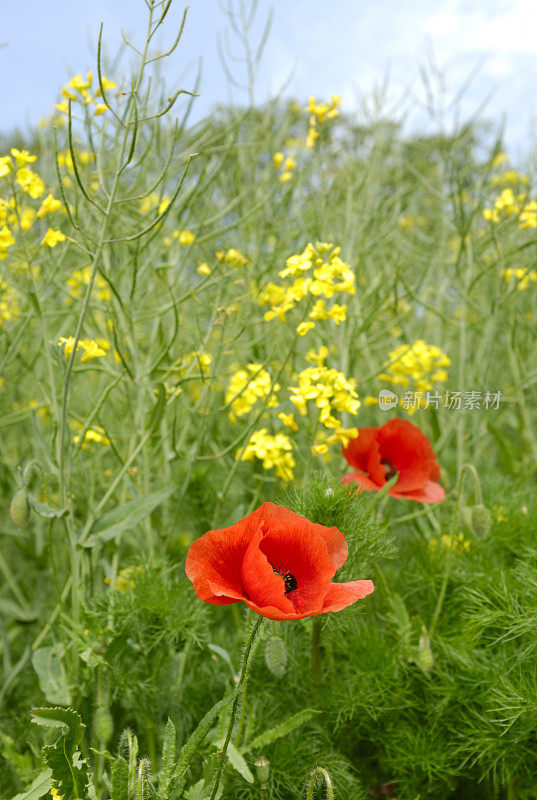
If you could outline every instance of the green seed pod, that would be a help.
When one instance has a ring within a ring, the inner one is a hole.
[[[482,536],[489,533],[491,526],[491,516],[490,511],[482,504],[473,506],[471,516],[471,523],[470,528],[474,534]]]
[[[431,647],[430,640],[427,630],[422,625],[422,632],[419,639],[418,650],[415,660],[415,662],[420,669],[429,676],[434,664],[434,655]]]
[[[30,508],[25,489],[20,488],[14,495],[10,505],[10,514],[12,521],[19,529],[23,529],[28,521],[29,518]]]
[[[99,740],[107,744],[111,738],[113,733],[113,722],[112,717],[107,707],[100,705],[95,709],[93,720],[93,728]]]
[[[264,656],[267,667],[271,673],[277,677],[281,677],[286,673],[287,655],[287,651],[285,641],[280,637],[276,636],[272,636],[266,641]]]
[[[257,778],[261,785],[261,788],[265,788],[268,782],[270,771],[270,762],[262,754],[255,762],[256,774]]]

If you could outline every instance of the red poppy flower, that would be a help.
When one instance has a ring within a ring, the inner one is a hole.
[[[437,482],[440,476],[440,469],[430,443],[418,427],[406,420],[395,417],[380,427],[359,428],[359,436],[349,442],[348,446],[342,450],[344,458],[356,471],[347,474],[342,478],[343,483],[357,482],[366,491],[380,490],[391,477],[398,473],[398,481],[387,491],[390,496],[430,503],[443,501],[446,492]]]
[[[341,610],[375,590],[371,580],[352,581],[345,583],[332,583],[333,574],[345,563],[348,550],[345,536],[335,527],[327,527],[313,522],[281,506],[268,502],[229,528],[208,531],[192,544],[187,556],[185,569],[199,599],[212,604],[228,604],[243,601],[258,614],[276,620],[293,620],[328,612]]]

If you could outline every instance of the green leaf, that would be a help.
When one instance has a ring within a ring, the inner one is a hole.
[[[243,756],[235,746],[229,741],[226,754],[229,762],[233,767],[248,783],[254,783],[254,778]],[[213,743],[218,749],[222,749],[224,744],[224,740],[219,740]]]
[[[104,514],[95,521],[91,528],[87,539],[82,543],[84,547],[91,548],[97,544],[111,540],[124,531],[134,527],[147,516],[174,491],[175,486],[167,486],[147,495],[136,498]]]
[[[85,727],[82,722],[80,715],[71,708],[56,708],[33,708],[32,713],[32,721],[39,724],[60,729],[61,734],[58,740],[53,744],[43,748],[43,752],[46,763],[52,771],[52,776],[59,794],[64,800],[73,800],[86,797],[88,781],[88,771],[86,762],[80,759],[78,749],[81,742]]]
[[[26,611],[16,603],[10,600],[4,599],[0,599],[0,612],[7,617],[11,617],[21,622],[31,622],[37,619],[37,614],[30,610]]]
[[[128,800],[128,765],[125,759],[120,756],[115,762],[112,771],[112,779],[111,800]]]
[[[28,493],[28,501],[33,511],[43,518],[47,519],[62,518],[70,512],[67,508],[59,509],[55,509],[46,503],[38,502]]]
[[[174,770],[174,778],[179,780],[179,785],[175,792],[179,795],[183,788],[183,780],[190,761],[199,746],[207,735],[219,713],[226,706],[236,698],[236,691],[230,695],[217,703],[207,712],[182,748],[179,755],[179,759]]]
[[[158,792],[159,796],[166,791],[173,777],[176,749],[176,732],[175,727],[172,721],[168,718],[165,728],[163,738],[163,745],[160,772],[158,786]]]
[[[52,786],[52,769],[46,769],[37,776],[29,788],[25,791],[14,796],[11,800],[37,800],[49,792]]]
[[[288,734],[311,719],[312,717],[321,712],[311,709],[306,709],[295,714],[279,725],[271,729],[267,730],[252,740],[247,746],[242,749],[243,754],[256,749],[261,749],[272,743],[278,739]]]
[[[32,658],[32,665],[38,677],[40,687],[48,702],[61,705],[69,705],[71,701],[71,695],[62,659],[63,655],[63,645],[55,645],[42,647],[34,651]]]

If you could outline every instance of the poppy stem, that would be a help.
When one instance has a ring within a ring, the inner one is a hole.
[[[233,703],[226,737],[220,753],[220,762],[210,797],[210,800],[214,800],[217,794],[226,761],[226,754],[231,738],[237,715],[240,700],[242,695],[242,691],[246,683],[250,664],[250,656],[257,633],[264,618],[259,615],[250,631],[250,624],[248,626],[245,645],[243,650],[239,680],[234,693],[235,697]]]
[[[321,692],[321,682],[322,678],[321,669],[321,655],[320,651],[321,629],[321,619],[315,619],[313,623],[311,646],[311,666],[314,692],[314,696],[317,704],[319,704]]]

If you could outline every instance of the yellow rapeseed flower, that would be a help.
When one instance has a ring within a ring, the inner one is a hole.
[[[18,168],[24,167],[27,163],[28,164],[35,162],[37,158],[37,156],[31,154],[26,150],[19,151],[16,147],[11,149],[11,154],[15,159],[17,167]]]
[[[384,364],[386,371],[379,375],[380,378],[395,385],[399,384],[406,388],[412,383],[415,391],[420,392],[432,390],[433,382],[446,381],[448,376],[443,367],[449,366],[451,362],[449,358],[440,348],[428,344],[423,340],[418,340],[411,345],[402,345],[389,353],[388,359]]]
[[[5,177],[12,172],[12,161],[10,156],[2,156],[0,159],[0,178]]]
[[[307,416],[307,405],[309,401],[313,401],[319,410],[319,420],[325,427],[333,429],[341,429],[341,422],[333,416],[332,411],[356,414],[360,404],[355,387],[354,381],[346,379],[342,372],[320,365],[306,368],[298,374],[298,385],[289,387],[291,401],[302,416]]]
[[[91,275],[92,269],[89,265],[81,269],[73,271],[70,277],[66,279],[66,284],[73,295],[80,298],[84,286],[88,285]],[[111,297],[111,293],[107,282],[101,275],[97,273],[94,280],[93,289],[98,300],[104,302],[108,301]]]
[[[78,341],[76,351],[82,351],[81,362],[85,363],[94,358],[101,357],[105,357],[110,344],[104,340],[94,340],[82,339]],[[68,337],[60,337],[58,341],[58,346],[63,347],[63,351],[66,359],[68,359],[74,347],[74,336]]]
[[[52,213],[60,209],[62,205],[60,201],[54,198],[54,197],[50,192],[44,200],[43,200],[39,209],[37,212],[37,218],[43,218],[47,213]]]
[[[273,383],[270,374],[259,363],[249,363],[246,368],[236,371],[230,378],[225,396],[226,405],[230,403],[233,413],[229,414],[232,421],[249,413],[258,400],[266,402],[267,408],[277,406],[276,394],[280,388],[279,384]]]
[[[88,449],[88,443],[95,443],[104,445],[108,445],[111,443],[104,430],[104,429],[99,426],[95,426],[87,429],[85,433],[84,439],[80,446],[84,450]],[[73,443],[75,444],[79,443],[81,432],[73,437]],[[82,431],[82,426],[80,426],[80,430]]]
[[[191,232],[187,230],[184,230],[179,233],[178,239],[180,244],[184,246],[189,245],[193,243],[195,239],[195,235]]]
[[[44,184],[39,175],[26,167],[18,168],[16,175],[17,175],[16,182],[21,187],[22,191],[28,194],[34,199],[36,199],[42,195],[44,191]]]
[[[41,246],[44,247],[54,248],[58,243],[63,241],[67,238],[61,231],[49,228],[47,232],[41,241]]]
[[[292,453],[293,446],[288,436],[282,433],[274,435],[269,434],[266,428],[253,432],[245,449],[237,451],[236,458],[242,461],[252,461],[257,458],[261,461],[264,469],[274,468],[278,477],[287,482],[293,479],[293,470],[295,463]]]
[[[229,266],[234,268],[241,267],[248,263],[248,258],[243,255],[240,251],[230,247],[227,251],[224,250],[215,252],[216,259],[223,265]]]
[[[0,260],[4,260],[6,257],[8,248],[14,244],[15,240],[9,228],[5,224],[0,230]]]
[[[537,282],[537,271],[526,268],[509,268],[501,271],[501,273],[507,283],[515,285],[518,290],[524,290],[529,288],[530,282]]]

